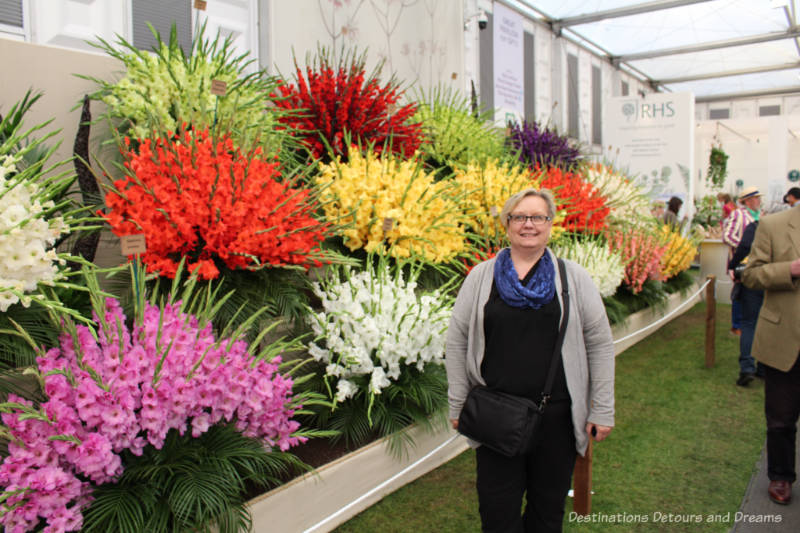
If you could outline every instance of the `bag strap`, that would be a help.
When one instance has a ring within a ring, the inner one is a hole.
[[[564,261],[560,258],[557,259],[558,268],[561,280],[563,307],[562,320],[550,365],[545,385],[539,405],[540,412],[542,411],[549,401],[553,384],[558,366],[558,358],[560,357],[570,311],[568,285]]]

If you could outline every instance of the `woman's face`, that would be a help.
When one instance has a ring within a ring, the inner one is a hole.
[[[507,232],[512,249],[531,251],[545,248],[548,242],[553,221],[547,221],[540,225],[535,224],[532,220],[526,219],[522,224],[509,220]],[[510,215],[540,215],[549,216],[545,200],[536,196],[528,196],[518,203],[516,207],[510,211]]]

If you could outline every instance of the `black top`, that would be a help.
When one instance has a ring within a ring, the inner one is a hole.
[[[743,232],[742,237],[731,258],[728,265],[728,269],[733,270],[749,255],[758,225],[758,221],[754,221],[747,225]]]
[[[538,403],[544,388],[558,334],[561,309],[557,295],[547,304],[538,309],[523,309],[511,307],[502,300],[493,281],[489,298],[484,308],[485,353],[481,366],[481,373],[488,387],[504,392],[528,398]],[[550,402],[570,400],[562,360],[559,356]],[[537,262],[526,275],[523,284],[529,280],[541,262]]]

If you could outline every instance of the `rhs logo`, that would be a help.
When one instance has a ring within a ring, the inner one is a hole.
[[[621,109],[623,114],[626,118],[628,122],[635,121],[637,113],[636,108],[636,102],[627,102],[623,104]]]
[[[640,119],[657,119],[674,117],[676,114],[674,102],[670,101],[658,103],[646,102],[640,102],[637,100],[630,100],[622,103],[621,110],[627,122],[635,122]]]

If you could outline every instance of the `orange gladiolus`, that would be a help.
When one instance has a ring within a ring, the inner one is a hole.
[[[260,147],[246,154],[236,147],[228,136],[213,140],[207,131],[196,132],[189,130],[176,137],[141,140],[137,150],[131,149],[127,141],[123,150],[125,177],[115,181],[106,196],[107,212],[101,214],[110,224],[114,234],[121,236],[145,233],[147,250],[141,257],[150,272],[158,271],[163,276],[174,277],[179,261],[185,257],[187,268],[203,279],[218,278],[221,269],[256,269],[266,266],[319,265],[321,261],[320,243],[327,237],[329,226],[311,216],[318,206],[316,198],[309,190],[294,188],[279,181],[281,174],[278,161],[263,157]]]

